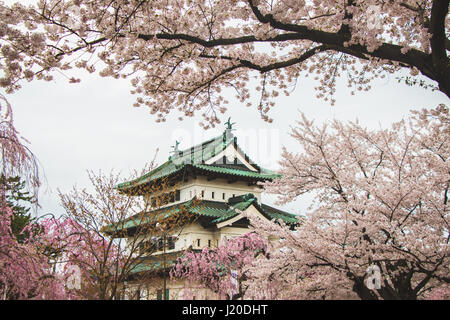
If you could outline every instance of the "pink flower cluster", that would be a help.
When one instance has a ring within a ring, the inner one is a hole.
[[[267,246],[266,241],[255,233],[251,232],[242,236],[225,240],[215,248],[206,247],[200,252],[187,251],[179,259],[171,271],[171,278],[184,278],[193,283],[200,283],[202,286],[210,289],[221,297],[236,298],[245,295],[246,288],[245,283],[248,277],[247,269],[254,263],[259,255],[265,255]]]

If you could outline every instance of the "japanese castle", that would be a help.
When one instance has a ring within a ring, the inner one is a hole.
[[[257,183],[280,177],[275,172],[265,169],[254,163],[238,145],[237,138],[232,132],[232,125],[228,120],[226,130],[219,136],[185,150],[178,150],[178,141],[175,146],[173,153],[166,162],[135,180],[118,184],[117,189],[125,194],[144,197],[149,209],[139,223],[143,224],[161,220],[176,213],[190,215],[192,219],[187,219],[164,237],[148,239],[154,242],[153,250],[134,270],[135,276],[127,282],[127,290],[137,293],[139,299],[183,299],[182,291],[186,287],[182,280],[168,280],[168,273],[177,258],[187,250],[200,250],[206,247],[216,248],[223,240],[249,233],[249,222],[242,212],[261,216],[269,220],[280,219],[290,224],[296,224],[297,216],[261,203],[262,186]],[[218,299],[208,289],[196,288],[194,299]],[[129,220],[121,226],[128,237],[133,237],[136,226],[135,220]],[[169,187],[159,188],[164,183]]]

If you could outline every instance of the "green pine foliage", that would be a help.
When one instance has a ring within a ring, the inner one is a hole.
[[[0,188],[5,190],[7,204],[12,208],[14,214],[11,223],[11,229],[14,236],[20,244],[29,238],[29,231],[22,232],[24,228],[31,224],[35,227],[37,226],[34,221],[34,218],[31,217],[30,210],[32,206],[36,202],[34,197],[26,190],[25,182],[18,176],[10,177],[6,177],[2,174],[0,177]],[[4,214],[1,211],[0,214]]]

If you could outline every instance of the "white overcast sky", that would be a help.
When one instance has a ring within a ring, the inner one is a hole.
[[[167,160],[170,150],[176,139],[181,142],[180,150],[222,133],[224,126],[220,125],[218,129],[204,132],[198,125],[200,117],[189,118],[179,122],[175,113],[166,123],[156,123],[155,118],[144,108],[132,108],[135,98],[130,94],[131,86],[128,80],[118,80],[86,74],[78,84],[69,84],[66,77],[56,75],[53,82],[23,82],[23,88],[17,92],[6,96],[13,108],[15,125],[21,134],[31,142],[30,147],[42,165],[41,169],[46,180],[39,193],[41,206],[37,214],[53,213],[59,215],[63,213],[57,194],[57,187],[66,193],[75,185],[79,187],[89,187],[86,170],[102,170],[107,173],[112,169],[126,173],[140,168],[154,157],[155,151],[159,147],[157,160],[159,164]],[[262,121],[255,107],[248,108],[231,98],[229,109],[222,117],[225,122],[229,116],[236,123],[238,142],[254,161],[267,168],[276,169],[282,145],[294,152],[299,147],[289,135],[289,128],[294,125],[300,110],[319,124],[334,118],[342,120],[359,120],[362,125],[372,128],[387,127],[392,123],[408,116],[409,110],[435,107],[440,103],[448,103],[448,99],[443,93],[399,84],[395,78],[399,75],[392,75],[386,79],[373,82],[373,88],[368,92],[358,92],[352,97],[344,79],[339,81],[335,107],[317,98],[313,88],[318,84],[309,78],[299,79],[295,91],[288,97],[280,96],[270,114],[274,120],[272,124]],[[309,199],[304,198],[280,208],[299,214],[306,209]],[[274,205],[274,197],[267,195],[262,199],[268,204]]]

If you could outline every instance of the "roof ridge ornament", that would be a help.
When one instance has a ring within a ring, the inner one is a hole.
[[[170,152],[174,153],[178,153],[180,150],[178,149],[178,145],[181,143],[177,140],[175,140],[175,145],[170,147],[173,148],[173,151]]]
[[[232,127],[235,123],[236,125],[236,122],[231,123],[230,119],[232,118],[230,116],[227,121],[226,123],[225,121],[226,126],[226,130],[237,130],[232,128]]]
[[[223,133],[223,138],[222,149],[224,149],[227,145],[229,143],[227,143],[231,138],[235,138],[232,132],[233,131],[237,129],[233,129],[233,125],[237,123],[234,122],[233,124],[231,121],[231,117],[229,117],[227,121],[226,123],[225,121],[226,126],[225,130]]]
[[[181,143],[177,140],[175,140],[175,145],[174,145],[170,147],[174,149],[171,151],[170,152],[175,158],[179,155],[181,151],[178,149],[178,145]],[[173,158],[172,155],[171,156],[170,155],[168,159],[170,162]]]

